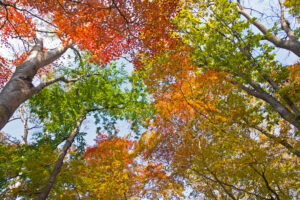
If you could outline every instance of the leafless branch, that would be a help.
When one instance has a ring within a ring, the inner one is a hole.
[[[73,45],[69,48],[73,50],[78,57],[80,61],[80,63],[83,63],[83,61],[80,53]]]
[[[13,118],[8,121],[8,123],[16,120],[20,120],[20,117],[15,117]]]
[[[117,9],[119,13],[122,17],[126,23],[126,26],[128,31],[131,36],[133,36],[133,35],[130,30],[130,23],[127,18],[120,9],[117,5],[115,1],[116,0],[112,0],[113,5],[114,6],[112,7]]]
[[[22,138],[22,143],[26,145],[28,144],[27,137],[28,139],[28,118],[25,113],[26,111],[23,105],[21,107],[20,105],[19,111],[20,117],[22,122],[24,126],[24,132]]]
[[[289,32],[288,34],[290,37],[291,35],[290,40],[285,40],[281,39],[274,34],[269,31],[271,30],[268,29],[261,23],[257,20],[252,17],[244,8],[240,3],[240,1],[237,1],[237,4],[239,8],[239,13],[243,15],[246,19],[250,20],[254,26],[258,28],[264,36],[266,40],[270,41],[271,42],[277,47],[286,49],[293,52],[294,53],[298,56],[300,56],[300,42],[297,42],[299,41],[293,39],[293,34],[290,29],[285,23],[288,23],[285,21],[283,21],[284,25],[284,29]],[[283,20],[285,20],[284,17]]]

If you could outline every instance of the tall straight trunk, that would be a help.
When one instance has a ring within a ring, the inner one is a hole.
[[[10,118],[19,106],[33,95],[39,91],[33,86],[32,81],[39,69],[51,63],[57,59],[68,49],[70,45],[66,46],[61,46],[47,52],[43,53],[43,42],[38,39],[36,45],[32,49],[27,58],[22,64],[18,66],[10,79],[2,90],[0,94],[0,130],[4,127]]]

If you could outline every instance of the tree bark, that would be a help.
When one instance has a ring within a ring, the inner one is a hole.
[[[41,200],[45,200],[48,196],[55,182],[56,178],[60,171],[63,164],[63,161],[77,134],[82,123],[85,118],[86,115],[82,115],[80,119],[78,121],[75,127],[71,133],[70,134],[63,147],[62,152],[59,157],[55,164],[51,174],[46,185],[43,190],[38,199]]]
[[[70,46],[61,46],[47,52],[43,53],[43,43],[41,40],[37,40],[37,44],[34,46],[26,60],[22,64],[18,66],[10,79],[2,90],[0,94],[0,130],[4,127],[17,108],[24,102],[37,92],[34,87],[32,83],[33,78],[36,74],[39,69],[51,63],[60,57]]]

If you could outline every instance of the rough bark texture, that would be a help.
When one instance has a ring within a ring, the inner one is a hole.
[[[43,43],[41,40],[37,40],[37,44],[33,48],[24,62],[16,68],[16,70],[1,92],[0,95],[0,130],[4,127],[9,119],[20,105],[34,94],[38,92],[32,83],[33,78],[41,67],[45,66],[51,63],[61,56],[68,48],[69,46],[64,47],[62,46],[44,53],[43,50]]]
[[[57,161],[55,163],[54,167],[47,183],[43,190],[38,199],[40,200],[44,200],[48,197],[49,193],[53,186],[55,182],[56,178],[60,171],[63,164],[63,161],[76,136],[78,132],[82,122],[85,118],[85,115],[83,115],[78,121],[75,128],[73,130],[70,134],[63,147],[62,152],[59,157]]]

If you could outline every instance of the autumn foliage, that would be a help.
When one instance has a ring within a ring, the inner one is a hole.
[[[73,183],[76,184],[76,189],[60,194],[60,198],[70,198],[76,191],[83,199],[106,199],[110,200],[119,199],[139,199],[143,197],[149,199],[156,199],[162,197],[169,198],[179,196],[182,186],[174,182],[171,177],[168,177],[164,169],[162,164],[153,161],[146,163],[135,154],[137,142],[123,137],[115,137],[111,138],[101,132],[97,137],[95,146],[88,147],[84,155],[84,160],[78,161],[72,161],[68,163],[68,167],[62,172],[62,176],[70,175],[74,177]]]
[[[23,51],[29,52],[28,43],[32,43],[34,37],[46,36],[57,37],[65,44],[71,41],[82,50],[87,50],[93,54],[91,61],[104,64],[118,57],[127,53],[134,55],[134,51],[143,49],[146,45],[148,50],[156,51],[161,47],[157,46],[149,48],[152,45],[159,43],[168,37],[168,27],[173,26],[170,23],[170,18],[178,8],[179,1],[128,1],[118,0],[96,1],[91,0],[77,1],[62,0],[40,1],[23,0],[21,1],[7,0],[1,2],[0,19],[1,28],[0,32],[1,44],[9,48],[10,42],[13,38],[20,38],[23,42]],[[5,55],[1,55],[2,73],[3,84],[9,76],[9,71],[5,70],[12,63],[20,63],[20,61],[9,60]]]
[[[252,129],[253,124],[257,124],[257,117],[254,113],[256,108],[252,108],[247,105],[257,102],[252,98],[242,95],[237,85],[231,84],[232,78],[230,74],[214,70],[198,71],[189,58],[180,51],[164,55],[156,61],[151,63],[148,71],[151,78],[147,80],[154,95],[157,114],[154,120],[150,122],[151,127],[139,141],[139,151],[145,160],[159,160],[165,162],[171,171],[171,176],[176,180],[185,180],[186,188],[192,188],[190,196],[194,198],[205,197],[209,199],[263,199],[268,197],[282,199],[292,199],[297,186],[296,179],[292,178],[297,175],[297,157],[291,156],[292,152],[279,144],[280,137],[285,139],[297,148],[298,143],[290,135],[290,126],[282,121],[277,128],[281,133],[277,139],[271,138]],[[160,82],[153,82],[154,77],[159,77]],[[158,72],[154,70],[162,70]]]
[[[277,3],[273,10],[278,12],[278,18],[245,5],[240,1],[216,0],[83,0],[5,0],[0,2],[0,44],[11,52],[0,54],[0,87],[4,86],[16,67],[14,82],[2,91],[7,92],[0,99],[0,117],[5,114],[5,105],[1,101],[10,102],[19,100],[3,118],[1,123],[5,124],[18,106],[29,99],[28,105],[32,120],[22,120],[31,139],[21,142],[0,134],[0,197],[4,199],[102,199],[106,200],[165,199],[264,199],[268,200],[295,199],[299,196],[300,118],[300,65],[295,61],[283,61],[274,49],[284,49],[295,57],[300,55],[299,30],[296,23],[299,16],[299,7],[297,1],[289,0]],[[94,145],[85,146],[84,126],[91,121],[98,130]],[[120,137],[116,124],[122,121],[128,123],[136,137]],[[116,60],[124,56],[135,67],[130,76],[126,73],[127,69]],[[43,63],[38,61],[51,54],[51,49],[59,42],[63,50]],[[68,48],[73,53],[59,65],[54,60],[62,57]],[[28,126],[36,120],[40,125],[34,133]],[[40,79],[32,81],[38,74]],[[7,97],[15,93],[11,100]]]

